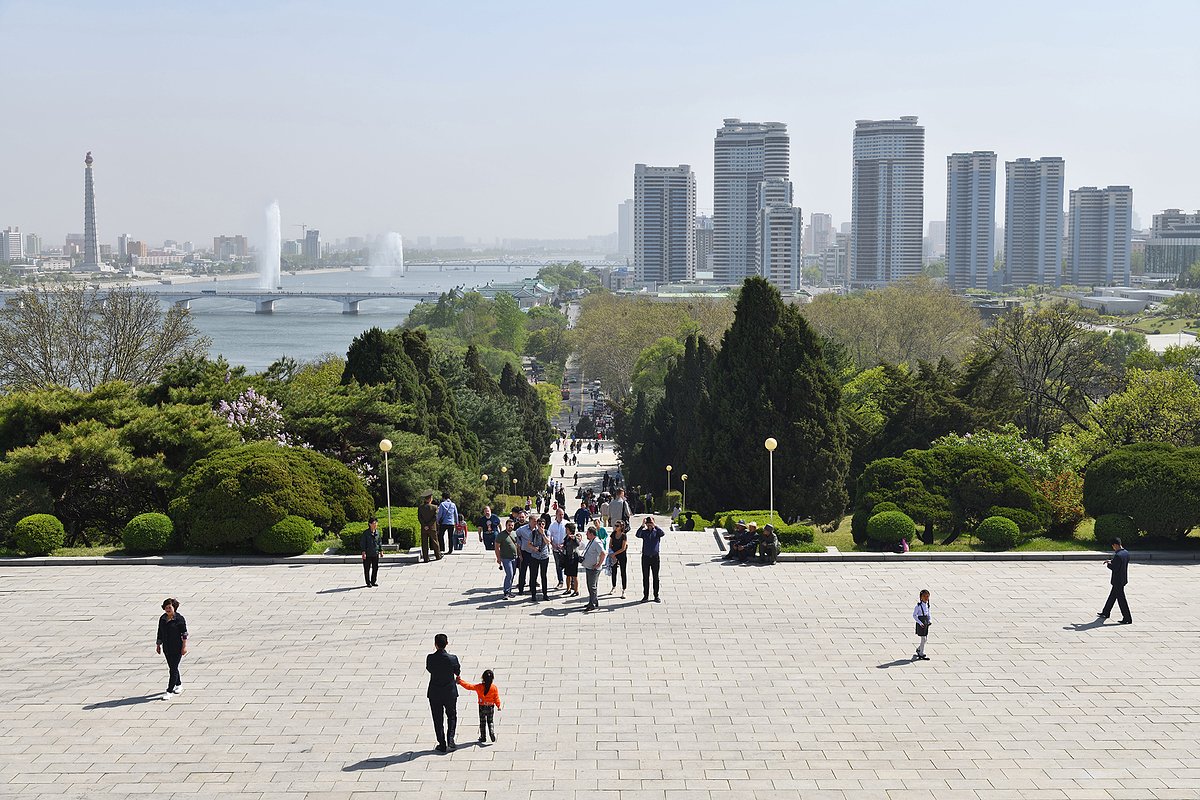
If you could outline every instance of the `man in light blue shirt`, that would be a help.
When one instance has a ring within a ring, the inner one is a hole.
[[[438,508],[437,517],[439,532],[439,541],[444,535],[447,542],[444,551],[447,555],[454,551],[454,544],[455,528],[459,520],[458,509],[451,499],[449,491],[443,491],[442,500]]]

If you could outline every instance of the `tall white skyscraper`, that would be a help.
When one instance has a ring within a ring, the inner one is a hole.
[[[758,216],[759,208],[759,183],[771,178],[788,179],[790,159],[788,130],[783,122],[745,123],[735,118],[727,118],[716,134],[714,148],[714,223],[713,266],[716,282],[735,284],[756,273]]]
[[[791,182],[783,178],[767,178],[759,184],[758,218],[756,232],[756,271],[783,292],[793,291],[799,287],[801,278],[802,240],[803,225],[801,209],[792,206],[793,188]]]
[[[1085,187],[1070,191],[1068,249],[1066,281],[1074,286],[1129,285],[1131,274],[1132,190],[1129,186],[1110,186],[1105,188]]]
[[[924,132],[916,116],[903,116],[896,120],[860,120],[856,122],[853,146],[851,239],[850,244],[851,282],[860,286],[880,285],[920,274],[922,265],[923,220]]]
[[[695,279],[696,267],[695,234],[696,202],[696,188],[695,177],[688,164],[675,167],[658,167],[636,164],[634,179],[634,261],[636,280],[640,283],[664,283]]]
[[[23,238],[18,227],[9,227],[0,233],[0,260],[5,262],[22,260],[25,255]]]
[[[627,199],[618,205],[618,254],[626,258],[632,258],[634,254],[634,199]]]
[[[834,233],[831,214],[823,213],[811,213],[810,219],[804,239],[804,250],[807,255],[820,255],[834,243]]]
[[[1036,160],[1024,158],[1006,163],[1006,185],[1005,242],[1005,283],[1018,287],[1033,285],[1059,286],[1063,248],[1063,208],[1065,167],[1063,159],[1058,157],[1046,157]]]
[[[948,284],[953,291],[994,288],[999,284],[992,276],[995,257],[995,199],[997,155],[990,151],[977,151],[970,153],[957,153],[947,156],[947,210],[944,237]]]
[[[26,256],[41,256],[42,248],[41,238],[38,234],[30,233],[25,235],[25,252]]]

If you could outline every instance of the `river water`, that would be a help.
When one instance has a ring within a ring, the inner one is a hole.
[[[343,315],[341,303],[326,300],[285,298],[276,302],[273,314],[255,314],[253,302],[227,298],[204,298],[191,301],[192,318],[197,328],[212,340],[210,355],[222,355],[232,364],[245,366],[252,371],[261,371],[284,355],[307,361],[331,353],[343,356],[354,336],[371,327],[390,328],[401,324],[417,301],[397,299],[374,299],[361,302],[358,315]],[[476,268],[453,267],[440,272],[436,267],[411,267],[405,275],[392,277],[370,270],[313,274],[283,275],[281,283],[283,290],[445,292],[459,285],[469,289],[491,282],[506,283],[537,275],[538,266],[481,265]],[[208,281],[198,285],[202,288],[256,289],[258,278]],[[177,291],[181,288],[197,288],[192,284],[168,286],[159,285],[143,287],[149,291]]]

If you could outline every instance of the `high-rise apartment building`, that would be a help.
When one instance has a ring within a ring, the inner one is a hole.
[[[0,262],[13,262],[23,260],[25,256],[24,242],[19,227],[9,227],[0,233]]]
[[[30,233],[25,235],[25,252],[26,256],[34,257],[42,255],[42,243],[41,238],[38,234]]]
[[[997,155],[990,151],[976,151],[969,153],[957,153],[947,156],[947,206],[944,239],[948,286],[953,290],[997,288],[998,282],[992,277],[995,258],[995,198]]]
[[[930,263],[943,259],[946,255],[946,234],[947,222],[935,220],[927,223],[926,235],[923,244],[923,263]]]
[[[117,255],[119,259],[123,260],[127,259],[129,255],[128,246],[131,236],[126,233],[118,234],[117,241]]]
[[[1128,186],[1110,186],[1105,188],[1085,187],[1070,191],[1067,271],[1064,279],[1074,286],[1097,286],[1130,285],[1131,271],[1132,189]]]
[[[134,240],[126,238],[126,253],[127,257],[131,258],[135,257],[144,258],[148,256],[148,245],[143,241]]]
[[[804,237],[804,250],[807,255],[820,255],[834,243],[834,233],[831,214],[823,213],[812,213]]]
[[[793,291],[800,286],[801,272],[803,223],[801,210],[792,205],[793,189],[791,182],[783,178],[769,178],[762,181],[759,186],[756,258],[757,272],[783,292]]]
[[[699,215],[696,217],[695,234],[696,258],[696,272],[713,273],[713,218],[707,215]]]
[[[1059,286],[1063,247],[1063,209],[1065,166],[1062,157],[1046,157],[1036,160],[1022,158],[1006,163],[1006,203],[1004,233],[1005,283],[1018,287],[1033,285]]]
[[[1149,278],[1175,278],[1187,271],[1192,265],[1200,261],[1200,211],[1189,215],[1179,209],[1167,209],[1153,216],[1150,234],[1145,246],[1144,274]]]
[[[305,233],[305,237],[303,241],[302,255],[305,259],[313,261],[319,260],[322,256],[320,233],[318,229],[308,229]]]
[[[634,179],[634,263],[636,279],[639,283],[667,283],[694,279],[696,268],[695,232],[696,204],[696,179],[689,165],[674,167],[658,167],[636,164]]]
[[[618,205],[618,252],[621,257],[632,258],[634,254],[634,222],[635,204],[633,199],[627,199]]]
[[[248,243],[245,235],[225,236],[214,236],[213,245],[213,251],[216,258],[222,260],[238,258],[246,258],[248,254]]]
[[[718,283],[735,284],[758,272],[756,260],[758,248],[759,184],[765,180],[775,178],[788,180],[790,168],[789,137],[784,122],[745,123],[735,118],[726,118],[722,128],[717,129],[714,146],[714,202],[713,269]]]
[[[856,122],[853,141],[852,206],[850,252],[851,282],[864,286],[880,285],[920,274],[922,265],[923,242],[924,129],[916,116],[903,116],[895,120],[860,120]]]

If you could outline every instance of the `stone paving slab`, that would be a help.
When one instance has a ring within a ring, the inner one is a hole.
[[[503,601],[495,563],[473,548],[437,563],[384,566],[378,590],[362,588],[358,564],[228,566],[109,566],[0,570],[0,796],[24,798],[167,796],[202,798],[608,798],[612,800],[707,798],[1198,798],[1200,790],[1200,565],[1149,563],[1131,570],[1135,626],[1095,625],[1108,571],[1091,562],[941,562],[788,564],[770,568],[721,563],[712,537],[671,533],[664,544],[664,604],[641,604],[637,555],[626,600],[605,595],[602,612],[584,616],[579,599]],[[436,632],[447,632],[470,680],[492,667],[504,698],[496,745],[477,746],[473,697],[460,697],[460,750],[445,756],[433,753],[422,661]],[[159,602],[166,595],[179,597],[192,634],[183,696],[158,701],[167,671],[152,647]],[[933,590],[932,661],[913,663],[911,608],[920,587]]]

